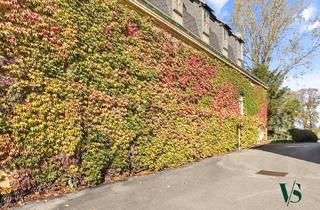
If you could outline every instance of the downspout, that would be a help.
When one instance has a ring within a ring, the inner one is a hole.
[[[237,144],[237,151],[241,151],[241,126],[242,128],[241,124],[238,124],[237,127],[237,134],[238,138],[236,139],[238,139]]]

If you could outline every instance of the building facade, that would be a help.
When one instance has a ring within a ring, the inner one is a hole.
[[[139,9],[151,16],[155,23],[183,42],[193,47],[209,54],[213,58],[217,58],[224,63],[234,71],[239,72],[246,78],[252,89],[263,90],[260,99],[265,102],[260,105],[260,109],[258,118],[263,119],[263,123],[256,128],[258,135],[255,141],[259,144],[267,141],[267,113],[266,98],[267,86],[260,80],[244,69],[243,60],[243,41],[240,34],[234,31],[227,24],[220,20],[214,15],[214,11],[202,0],[128,0]],[[240,116],[246,116],[253,112],[248,106],[248,100],[251,100],[248,95],[240,93],[238,103],[238,107],[240,111]],[[237,130],[238,140],[241,141],[241,125]],[[237,147],[242,147],[240,141]],[[236,88],[241,92],[241,87]]]
[[[242,40],[225,24],[215,18],[208,6],[199,0],[116,0],[100,1],[91,1],[39,1],[28,1],[13,1],[9,4],[0,1],[0,8],[4,24],[0,24],[1,46],[5,51],[0,53],[0,162],[6,172],[5,179],[13,183],[28,183],[23,189],[9,184],[0,190],[0,196],[5,195],[9,201],[37,190],[64,189],[68,186],[73,190],[78,186],[91,186],[99,184],[107,178],[118,175],[125,176],[146,171],[155,171],[177,167],[201,159],[234,151],[240,148],[248,148],[266,141],[267,103],[267,86],[242,67]]]

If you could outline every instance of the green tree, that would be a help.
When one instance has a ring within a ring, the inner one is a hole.
[[[268,122],[269,130],[275,132],[288,129],[294,127],[294,124],[298,116],[301,111],[302,107],[297,93],[291,91],[287,88],[282,86],[284,78],[280,73],[270,71],[267,65],[261,64],[252,69],[252,73],[258,77],[263,81],[269,86],[268,95]]]
[[[302,106],[303,107],[299,116],[299,120],[303,127],[307,129],[315,129],[319,120],[320,115],[317,109],[320,104],[320,93],[318,89],[310,88],[305,88],[307,89],[302,89],[298,91],[299,99]]]

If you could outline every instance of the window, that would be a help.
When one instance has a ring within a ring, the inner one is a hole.
[[[207,34],[208,36],[209,34],[209,20],[210,16],[208,11],[205,9],[203,9],[203,33]]]
[[[244,114],[244,97],[245,96],[241,95],[239,97],[239,105],[240,115],[243,116]]]
[[[173,0],[173,10],[176,12],[180,13],[181,16],[183,13],[183,0]]]
[[[240,41],[240,58],[242,62],[243,60],[243,45]]]
[[[243,58],[243,45],[239,39],[239,58],[242,62]]]
[[[229,33],[227,29],[226,29],[224,25],[220,26],[222,27],[222,37],[223,35],[222,40],[223,38],[222,43],[222,52],[224,56],[228,57],[229,39]]]
[[[239,43],[238,46],[238,65],[241,66],[242,66],[243,58],[243,45],[239,39],[238,42]]]
[[[228,35],[228,32],[226,28],[224,26],[223,28],[223,36],[224,42],[228,42],[228,37],[229,39]]]
[[[183,0],[173,0],[172,3],[173,12],[172,16],[175,21],[182,25],[183,23]]]
[[[202,8],[203,13],[202,22],[203,33],[202,36],[203,41],[207,43],[208,45],[210,40],[209,37],[209,20],[210,16],[209,11],[208,11],[204,8]]]

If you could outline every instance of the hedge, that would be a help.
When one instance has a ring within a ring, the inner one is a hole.
[[[242,123],[243,147],[250,147],[256,143],[259,125],[266,125],[266,90],[252,83],[240,73],[218,60],[183,43],[164,30],[155,26],[151,20],[114,0],[88,0],[82,1],[48,0],[41,1],[31,0],[0,0],[0,170],[8,174],[10,181],[10,188],[0,190],[3,195],[14,197],[37,191],[44,191],[52,189],[75,189],[81,186],[92,186],[103,182],[106,176],[112,176],[143,171],[155,171],[178,166],[203,158],[235,150],[237,143],[237,126]],[[238,105],[239,94],[244,94],[245,116],[240,116]]]
[[[296,129],[291,129],[290,128],[289,133],[291,136],[293,141],[296,142],[316,142],[318,141],[318,137],[312,130],[304,129],[298,129],[294,128]]]

